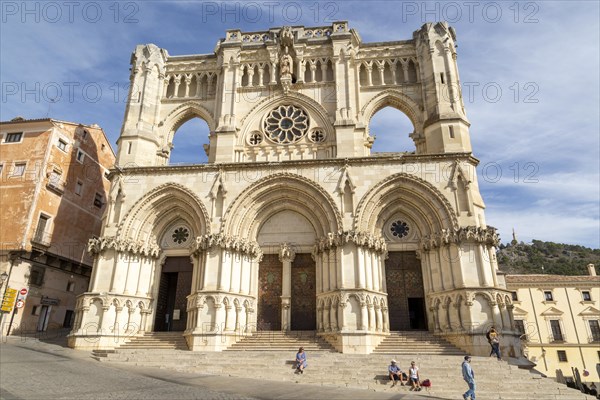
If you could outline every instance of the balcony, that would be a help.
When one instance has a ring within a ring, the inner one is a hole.
[[[36,232],[36,233],[31,240],[32,247],[43,250],[47,250],[51,245],[52,234],[44,232],[40,233],[41,232]]]
[[[47,185],[46,183],[46,188],[57,194],[61,197],[64,193],[65,189],[65,183],[63,182],[57,182],[53,180],[48,180]]]
[[[562,343],[566,342],[565,336],[562,334],[552,334],[554,335],[550,335],[548,338],[549,343]]]

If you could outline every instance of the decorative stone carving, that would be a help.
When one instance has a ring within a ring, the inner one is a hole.
[[[249,255],[254,258],[262,259],[262,251],[258,243],[247,239],[234,236],[219,234],[207,234],[209,235],[198,236],[192,247],[192,252],[195,253],[208,250],[214,247],[219,247],[223,249]]]
[[[295,256],[295,252],[292,248],[289,243],[283,243],[280,245],[279,260],[283,262],[285,260],[292,262],[294,260]]]
[[[317,243],[315,244],[314,251],[317,254],[335,247],[341,246],[348,243],[353,243],[359,246],[374,250],[378,252],[386,253],[387,251],[386,243],[384,238],[380,236],[376,236],[367,232],[353,231],[340,231],[336,233],[328,233],[326,237],[317,239]]]
[[[498,246],[500,242],[500,239],[496,229],[492,227],[483,228],[474,226],[467,226],[452,230],[448,229],[443,229],[439,232],[432,233],[421,238],[420,243],[421,249],[426,251],[447,245],[452,243],[459,244],[465,242],[473,242],[493,246]]]
[[[135,241],[128,238],[123,239],[115,237],[102,237],[98,238],[93,238],[88,241],[87,251],[92,254],[97,254],[101,253],[107,249],[113,249],[119,252],[126,252],[134,255],[138,255],[146,257],[158,258],[161,250],[157,244],[140,241]]]

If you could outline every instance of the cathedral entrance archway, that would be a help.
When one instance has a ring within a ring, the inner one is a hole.
[[[421,264],[414,251],[391,251],[388,258],[385,262],[386,274],[386,281],[388,296],[389,322],[391,331],[406,330],[427,330],[427,320],[423,280],[421,269]]]
[[[187,317],[187,296],[191,293],[191,289],[193,265],[187,255],[183,257],[167,257],[163,266],[161,273],[159,287],[156,302],[156,313],[155,318],[154,331],[183,331],[186,329]]]

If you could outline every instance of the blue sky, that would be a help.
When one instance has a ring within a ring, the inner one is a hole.
[[[487,206],[487,223],[500,229],[503,242],[509,242],[513,226],[520,241],[535,239],[600,247],[600,164],[599,1],[420,2],[405,1],[363,2],[353,1],[293,2],[273,1],[259,2],[125,1],[69,2],[1,1],[0,45],[1,121],[20,115],[29,118],[49,117],[103,126],[114,146],[120,132],[125,106],[131,53],[137,44],[154,43],[173,55],[210,53],[227,29],[238,27],[244,31],[255,31],[283,25],[325,26],[336,20],[348,20],[366,42],[409,39],[424,22],[447,20],[457,31],[459,68],[467,112],[471,125],[471,136],[474,154],[481,162],[478,168],[480,187]],[[411,142],[406,137],[413,127],[399,111],[385,108],[373,118],[370,131],[378,136],[374,149],[411,150]],[[203,121],[193,120],[184,125],[176,136],[173,162],[204,161],[202,143],[206,142],[207,129]]]

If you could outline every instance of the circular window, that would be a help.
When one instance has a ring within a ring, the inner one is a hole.
[[[183,227],[179,227],[174,230],[172,234],[172,238],[175,243],[180,244],[186,242],[189,236],[189,231],[187,228]]]
[[[408,224],[406,222],[399,220],[397,220],[390,225],[390,230],[393,236],[397,238],[402,238],[407,236],[409,232],[410,228]]]
[[[252,131],[248,137],[248,143],[252,146],[256,146],[263,142],[263,137],[261,133],[256,131],[253,132]]]
[[[269,139],[276,143],[283,144],[290,144],[298,141],[307,133],[309,122],[308,114],[303,110],[292,105],[282,105],[271,111],[264,120],[264,131]]]
[[[321,143],[325,141],[326,137],[325,133],[322,129],[318,128],[311,130],[308,137],[313,143]]]

